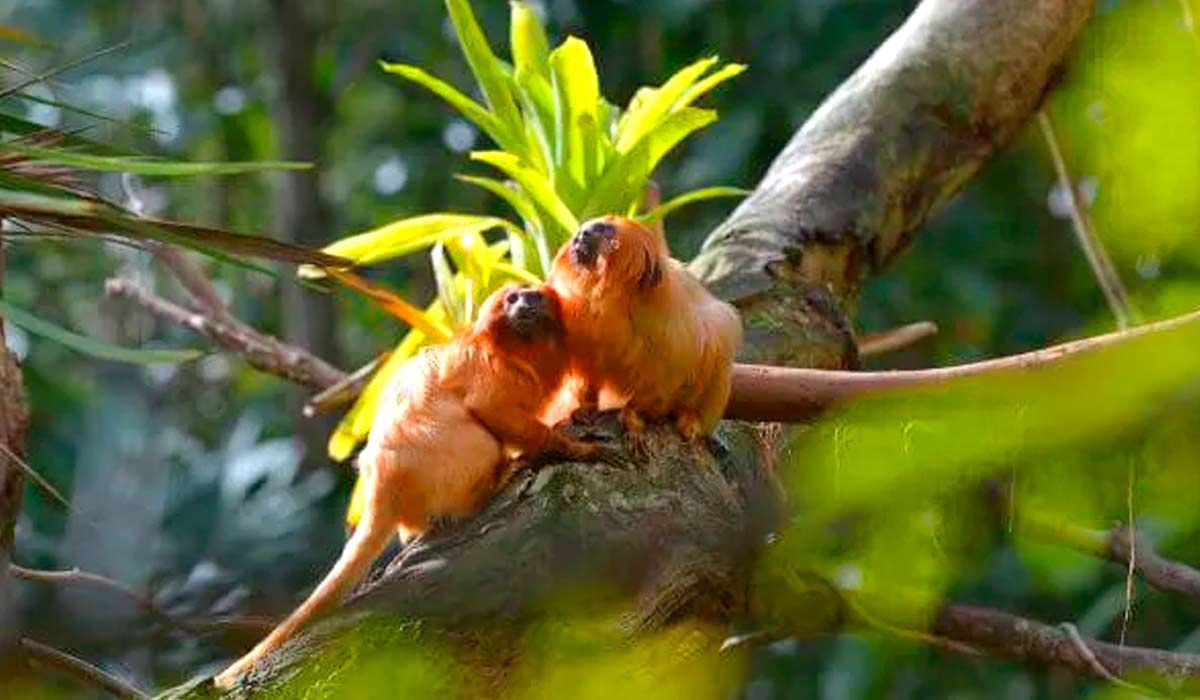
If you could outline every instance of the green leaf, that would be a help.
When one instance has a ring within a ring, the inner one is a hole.
[[[178,162],[140,156],[108,156],[94,155],[58,148],[37,147],[7,142],[2,147],[35,160],[95,171],[120,172],[151,176],[185,176],[238,174],[274,170],[298,170],[312,168],[311,164],[292,162]]]
[[[446,4],[461,47],[483,94],[490,108],[514,139],[522,139],[524,133],[523,122],[509,87],[510,83],[499,61],[493,53],[484,34],[471,9],[468,0],[446,0]],[[502,147],[519,152],[516,144],[509,145],[501,143]]]
[[[532,145],[530,151],[537,155],[537,168],[548,176],[551,172],[557,146],[555,98],[548,78],[538,75],[534,75],[524,68],[519,68],[514,76],[517,94],[525,114],[527,139]]]
[[[511,222],[495,217],[441,213],[425,215],[399,220],[373,230],[345,238],[322,249],[325,253],[347,259],[358,265],[367,265],[402,256],[425,248],[444,240],[496,228],[517,229]],[[325,276],[322,270],[306,266],[299,270],[301,277],[312,279]]]
[[[520,185],[531,200],[557,224],[569,233],[578,228],[578,220],[559,196],[548,180],[524,161],[511,153],[499,151],[471,152],[472,159],[492,165],[502,171]]]
[[[670,114],[683,94],[703,76],[719,60],[715,56],[699,60],[679,71],[666,81],[660,88],[639,90],[629,109],[618,125],[617,150],[622,153],[629,153],[643,138],[656,129],[661,122]]]
[[[646,182],[662,158],[681,141],[692,133],[712,123],[717,118],[714,111],[688,107],[671,114],[654,130],[641,139],[633,150],[613,162],[595,187],[582,216],[585,219],[602,215],[635,211],[642,198]]]
[[[569,175],[581,189],[595,178],[597,122],[598,124],[599,80],[592,55],[586,43],[574,37],[569,37],[549,55],[556,108],[556,141],[558,148],[555,160],[559,167]]]
[[[551,255],[540,216],[532,200],[521,191],[508,186],[504,182],[491,178],[463,175],[455,175],[456,179],[481,187],[501,198],[523,219],[526,225],[525,230],[532,239],[538,253],[542,272],[548,272],[551,260]]]
[[[516,71],[526,71],[531,74],[549,80],[548,41],[543,27],[535,11],[526,3],[519,0],[514,0],[511,4],[510,27],[510,43]]]
[[[497,262],[494,266],[497,271],[515,280],[528,284],[537,285],[543,281],[540,278],[528,271],[519,267],[501,262]]]
[[[663,219],[681,207],[697,202],[710,199],[726,197],[744,197],[750,194],[750,190],[733,187],[714,186],[695,190],[677,196],[651,210],[638,219],[645,221],[652,222]]]
[[[114,361],[138,364],[164,364],[185,362],[196,359],[204,355],[202,351],[190,349],[184,350],[138,350],[115,345],[77,334],[38,317],[26,311],[0,300],[0,315],[32,334],[40,336],[76,351],[97,358]]]
[[[747,69],[745,64],[729,64],[701,80],[686,91],[676,104],[675,109],[691,105],[697,99],[709,92],[721,83],[739,75]]]
[[[440,241],[430,250],[430,259],[434,273],[438,297],[442,304],[443,308],[447,310],[451,327],[456,328],[462,327],[465,323],[465,317],[463,307],[463,299],[458,293],[455,282],[455,277],[446,254],[444,244]]]
[[[504,124],[491,112],[449,84],[418,67],[402,64],[380,61],[380,65],[384,71],[401,77],[424,87],[440,97],[469,120],[477,125],[497,143],[503,147],[509,147],[512,141]]]

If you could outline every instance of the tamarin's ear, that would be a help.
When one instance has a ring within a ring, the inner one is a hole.
[[[638,287],[643,290],[649,290],[658,286],[663,280],[663,271],[661,263],[655,255],[648,251],[643,252],[644,260],[643,270],[637,281]]]

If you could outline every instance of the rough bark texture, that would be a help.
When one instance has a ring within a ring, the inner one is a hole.
[[[17,611],[14,582],[9,569],[14,543],[15,524],[21,507],[24,473],[20,465],[12,457],[24,459],[26,452],[26,436],[29,418],[27,401],[20,367],[16,359],[8,349],[3,321],[0,319],[0,443],[5,447],[0,453],[0,658],[5,658],[4,649],[15,642],[17,630]],[[0,238],[0,289],[3,284],[4,254]]]
[[[704,645],[717,646],[733,621],[755,608],[750,574],[777,520],[770,442],[749,426],[726,424],[720,432],[717,461],[682,444],[671,429],[653,429],[646,450],[625,468],[564,463],[519,476],[480,517],[429,538],[424,545],[404,555],[342,610],[268,659],[235,695],[302,682],[310,694],[335,693],[347,669],[423,635],[446,635],[470,655],[471,689],[502,689],[514,665],[513,641],[526,621],[566,594],[596,596],[591,609],[613,609],[613,624],[629,635],[700,621]],[[857,362],[850,320],[861,283],[904,249],[916,229],[1029,121],[1093,8],[1091,0],[928,0],[811,118],[781,154],[756,190],[712,236],[692,268],[719,294],[741,306],[748,329],[747,360],[833,369]],[[576,428],[620,440],[619,431],[604,416]],[[202,682],[178,694],[212,694]],[[363,635],[381,624],[389,633]]]

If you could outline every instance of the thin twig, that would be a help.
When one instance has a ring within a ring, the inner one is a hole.
[[[108,279],[105,292],[110,296],[127,298],[161,318],[209,337],[223,347],[237,354],[256,368],[320,391],[345,379],[345,374],[307,351],[264,334],[240,322],[229,324],[204,314],[192,311],[155,295],[129,280],[121,279]]]
[[[190,296],[194,304],[204,312],[219,321],[232,325],[242,323],[233,316],[229,308],[224,302],[204,272],[194,260],[178,248],[160,243],[155,249],[155,255],[174,275]]]
[[[62,671],[87,685],[98,688],[121,699],[147,700],[151,697],[128,682],[70,654],[28,638],[22,638],[19,643],[22,650],[29,658]]]
[[[1200,690],[1200,656],[1142,647],[1120,646],[1084,637],[1062,625],[1055,627],[1034,620],[992,609],[949,603],[941,608],[932,629],[933,633],[966,643],[994,654],[1037,663],[1046,666],[1067,668],[1136,689],[1143,694],[1177,693],[1193,694]],[[1135,686],[1129,678],[1137,678]],[[1116,674],[1110,669],[1121,669]]]
[[[1108,532],[1107,539],[1106,557],[1112,562],[1123,565],[1130,561],[1134,561],[1134,570],[1148,584],[1162,591],[1188,597],[1200,601],[1200,570],[1165,557],[1160,554],[1126,525],[1117,525]]]
[[[1162,556],[1127,524],[1118,524],[1107,532],[1078,526],[1062,519],[1040,514],[1025,508],[1015,510],[1020,535],[1048,544],[1058,545],[1126,568],[1132,560],[1134,571],[1146,584],[1164,592],[1187,597],[1200,602],[1200,570]],[[997,511],[1012,510],[1010,498],[1008,503],[997,503]]]
[[[350,402],[359,395],[374,375],[376,371],[389,357],[390,353],[383,353],[370,362],[348,375],[341,381],[310,397],[303,408],[303,412],[306,417],[311,417],[319,413],[323,413]]]
[[[1137,553],[1137,540],[1135,534],[1134,489],[1135,476],[1134,459],[1129,456],[1127,468],[1127,528],[1129,549],[1128,553],[1125,586],[1125,602],[1119,639],[1119,645],[1124,646],[1132,617],[1132,613]]]
[[[14,462],[42,489],[55,500],[66,508],[70,509],[70,504],[53,485],[23,459],[12,451],[12,450],[0,440],[0,449],[8,458]]]
[[[859,339],[858,344],[859,356],[864,357],[875,356],[899,350],[914,344],[919,341],[937,334],[939,329],[935,323],[927,321],[922,321],[890,329],[878,333],[866,335]]]
[[[1049,149],[1060,186],[1067,195],[1073,228],[1079,244],[1118,323],[1118,327],[1124,329],[1136,322],[1137,315],[1132,306],[1127,291],[1096,233],[1068,170],[1048,114],[1043,110],[1038,113],[1038,122]]]
[[[205,620],[182,619],[165,612],[148,596],[121,582],[99,574],[74,568],[67,570],[37,570],[10,564],[9,568],[15,579],[57,585],[83,585],[110,591],[127,599],[156,621],[190,634],[200,636],[218,632],[233,631],[253,633],[269,631],[274,622],[265,618],[246,617]]]

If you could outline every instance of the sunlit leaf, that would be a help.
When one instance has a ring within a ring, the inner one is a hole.
[[[511,229],[516,228],[510,221],[494,217],[442,213],[425,215],[399,220],[373,230],[345,238],[326,247],[323,252],[347,259],[358,265],[367,265],[398,257],[424,249],[440,241],[472,233],[478,233],[497,228]],[[300,276],[312,279],[325,276],[322,270],[306,266],[300,270]]]
[[[440,97],[457,110],[466,118],[478,126],[497,143],[505,146],[511,143],[510,135],[505,126],[495,115],[455,88],[418,67],[402,64],[381,61],[380,66],[387,72],[394,74],[421,85]]]
[[[549,79],[549,46],[544,29],[537,14],[529,4],[520,0],[515,0],[509,4],[511,9],[510,22],[510,42],[516,71],[527,71],[533,75]]]
[[[582,188],[595,177],[599,90],[599,80],[592,55],[586,43],[574,37],[569,37],[551,53],[549,59],[557,111],[556,130],[557,151],[555,161],[559,168]]]
[[[461,327],[465,319],[462,299],[455,284],[455,275],[447,258],[444,244],[440,242],[433,246],[430,252],[430,259],[434,273],[438,297],[447,312],[451,327]]]
[[[750,194],[750,191],[742,188],[716,186],[694,190],[678,196],[659,205],[639,217],[643,221],[652,222],[664,219],[678,209],[693,203],[710,199],[733,197],[744,197]]]
[[[584,219],[615,212],[626,213],[639,202],[648,179],[659,161],[682,140],[692,133],[716,121],[716,112],[689,107],[670,115],[654,130],[641,139],[632,151],[611,164],[592,192],[583,214]]]
[[[329,273],[342,283],[368,296],[378,303],[386,310],[436,341],[440,341],[449,337],[451,331],[427,313],[410,304],[397,294],[382,285],[369,282],[358,275],[346,271],[330,270]]]
[[[578,228],[578,220],[556,192],[554,188],[544,177],[515,155],[500,151],[485,151],[471,153],[472,159],[492,165],[502,171],[520,185],[541,211],[547,214],[566,232],[572,232]]]
[[[510,83],[476,19],[467,0],[445,0],[460,45],[484,96],[490,108],[513,139],[522,139],[524,132],[522,119],[509,88]],[[501,144],[506,148],[515,149],[518,144]]]
[[[666,119],[684,93],[698,81],[700,77],[715,65],[718,60],[715,56],[699,60],[677,72],[660,87],[651,91],[640,92],[618,125],[617,150],[622,153],[628,153],[645,137],[657,129],[658,125]]]
[[[495,179],[475,176],[455,175],[456,179],[476,185],[485,189],[499,197],[509,204],[524,222],[537,250],[541,272],[546,273],[550,270],[551,254],[546,238],[546,234],[535,204],[523,192]]]
[[[40,336],[76,351],[96,358],[113,361],[138,364],[170,364],[184,362],[196,359],[204,355],[202,351],[189,349],[183,350],[147,350],[126,348],[75,333],[36,316],[31,313],[0,300],[0,316],[32,334]]]
[[[746,70],[747,66],[743,64],[728,64],[702,79],[686,91],[680,98],[673,108],[677,109],[690,105],[698,99],[722,83],[741,74]]]

